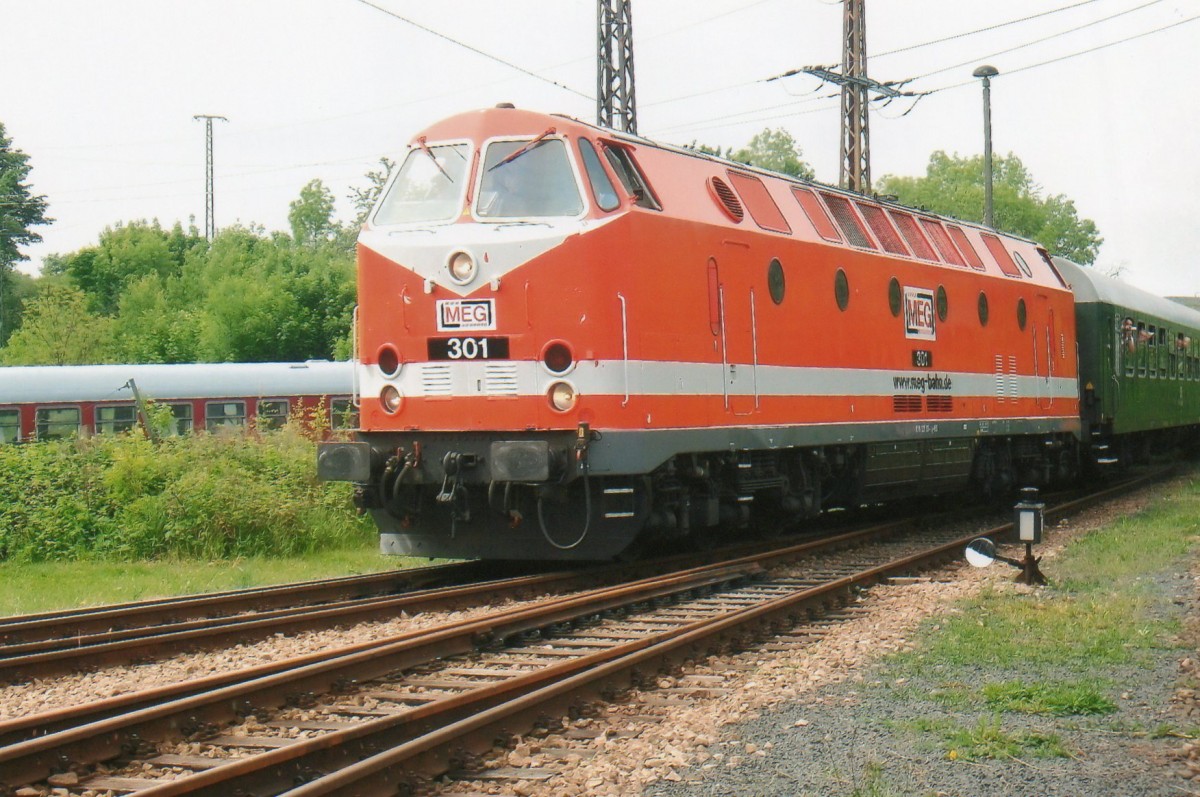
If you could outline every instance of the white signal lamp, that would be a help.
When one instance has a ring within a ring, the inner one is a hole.
[[[1014,507],[1014,524],[1018,534],[1019,541],[1029,544],[1039,544],[1042,540],[1045,504],[1038,500],[1038,488],[1022,488],[1021,493],[1021,499]]]

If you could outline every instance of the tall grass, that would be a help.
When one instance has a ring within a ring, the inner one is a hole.
[[[135,434],[0,447],[0,562],[36,562],[90,559],[119,561],[173,558],[221,559],[262,556],[295,556],[315,551],[372,544],[376,534],[371,524],[355,516],[349,501],[350,485],[321,483],[315,479],[315,445],[297,429],[260,434],[200,434],[169,438],[156,445]]]

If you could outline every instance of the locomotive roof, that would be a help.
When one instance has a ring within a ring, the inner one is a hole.
[[[923,216],[945,220],[989,233],[1039,246],[1037,242],[1006,232],[991,229],[975,222],[966,221],[927,210],[903,205],[887,198],[853,192],[846,189],[769,170],[680,146],[657,141],[626,132],[600,126],[565,114],[550,114],[518,108],[500,106],[464,112],[439,121],[415,137],[414,141],[427,137],[436,138],[451,131],[458,136],[465,129],[488,130],[489,120],[502,113],[506,125],[514,135],[539,135],[548,121],[558,120],[590,130],[609,138],[635,145],[650,147],[702,160],[707,160],[741,171],[754,173],[842,195],[850,198],[865,199],[877,204],[918,213]]]
[[[1195,329],[1200,329],[1200,312],[1168,299],[1159,296],[1060,257],[1054,257],[1053,262],[1072,289],[1077,303],[1101,303],[1110,304],[1135,313],[1139,312]]]
[[[143,397],[161,400],[248,397],[271,397],[349,395],[352,391],[352,362],[309,361],[292,363],[135,364],[63,366],[30,366],[0,367],[0,404],[60,403],[110,401],[132,401],[133,392],[124,386],[133,378]]]
[[[598,131],[616,140],[660,149],[696,158],[713,161],[727,167],[771,177],[851,198],[864,199],[880,205],[917,213],[923,216],[940,219],[964,226],[971,227],[1006,238],[1025,242],[1041,247],[1036,241],[1005,231],[989,228],[981,224],[925,209],[901,204],[893,198],[857,192],[811,179],[800,178],[793,175],[769,170],[746,163],[677,145],[652,140],[630,133],[602,127],[571,117],[555,114],[578,124]]]

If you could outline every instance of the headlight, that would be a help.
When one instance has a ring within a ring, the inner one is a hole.
[[[380,395],[380,401],[384,410],[390,414],[394,414],[400,410],[403,400],[402,393],[394,386],[389,384],[384,386]]]
[[[476,277],[476,264],[472,257],[466,252],[457,252],[451,256],[448,264],[448,268],[451,279],[457,283],[463,285],[470,283]]]
[[[562,412],[568,411],[574,407],[577,399],[577,395],[574,388],[569,384],[565,382],[555,382],[550,387],[547,394],[551,407],[556,410]]]

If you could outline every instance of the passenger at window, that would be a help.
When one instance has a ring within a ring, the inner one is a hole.
[[[1136,352],[1136,341],[1134,323],[1132,317],[1126,317],[1123,322],[1122,327],[1122,345],[1128,352],[1132,354]]]

